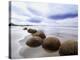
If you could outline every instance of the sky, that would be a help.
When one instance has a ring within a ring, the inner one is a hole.
[[[19,25],[43,25],[58,26],[77,26],[78,22],[78,6],[77,5],[69,4],[64,4],[50,3],[41,3],[37,2],[39,3],[35,2],[11,2],[11,23],[13,23]]]

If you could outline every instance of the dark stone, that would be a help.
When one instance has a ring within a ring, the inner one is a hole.
[[[26,26],[23,30],[27,30]]]
[[[70,55],[77,55],[78,53],[78,42],[73,40],[69,40],[65,42],[60,46],[59,53],[61,56]]]
[[[33,29],[29,28],[31,29],[26,30],[30,33],[32,33],[32,34],[37,32],[37,30]]]
[[[54,37],[49,37],[47,38],[43,41],[43,42],[42,46],[45,50],[49,52],[53,52],[58,50],[61,44],[58,38]]]
[[[30,47],[37,47],[41,45],[43,41],[40,37],[35,36],[30,38],[29,39],[26,43],[26,45],[28,45]]]
[[[45,34],[43,32],[39,31],[35,33],[34,32],[33,36],[38,36],[43,39],[46,38]]]

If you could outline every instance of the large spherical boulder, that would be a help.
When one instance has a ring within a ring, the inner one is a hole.
[[[59,53],[61,56],[68,55],[77,55],[78,53],[78,42],[73,40],[70,40],[66,41],[60,46]]]
[[[37,30],[35,29],[28,28],[30,29],[26,30],[30,33],[32,33],[32,34],[37,32]]]
[[[30,37],[26,43],[26,45],[28,45],[30,47],[37,47],[41,45],[43,41],[40,37],[36,36],[32,37]]]
[[[49,52],[53,52],[58,50],[61,44],[58,38],[54,37],[47,37],[43,42],[42,46],[45,50]]]
[[[23,30],[27,30],[26,26],[24,29],[23,27]]]
[[[32,35],[34,36],[38,36],[43,39],[47,38],[45,37],[47,36],[43,33],[45,32],[40,31],[37,32]]]

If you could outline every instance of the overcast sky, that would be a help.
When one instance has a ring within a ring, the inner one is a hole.
[[[77,23],[78,17],[78,6],[77,5],[67,4],[62,4],[48,3],[40,3],[26,2],[12,2],[11,5],[11,23],[17,24],[20,25],[45,25],[60,26],[77,26],[77,25],[78,21]]]

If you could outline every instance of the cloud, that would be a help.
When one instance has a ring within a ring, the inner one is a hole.
[[[68,14],[61,14],[48,16],[48,18],[53,19],[57,19],[55,20],[60,19],[72,18],[77,17],[78,16],[77,12],[76,14],[70,14],[72,13]]]
[[[63,25],[62,21],[63,22],[62,20],[66,20],[64,21],[69,22],[70,20],[74,18],[77,17],[78,17],[78,11],[77,7],[78,9],[77,5],[64,4],[60,4],[46,3],[32,3],[34,2],[30,3],[31,2],[27,3],[29,2],[22,3],[24,2],[13,2],[11,6],[12,9],[11,10],[12,15],[10,16],[14,18],[11,18],[12,22],[14,22],[16,24],[20,24],[25,25],[23,24],[30,25],[55,25],[53,26],[58,25],[62,23]],[[57,20],[61,21],[61,23],[57,24],[56,20],[57,22]],[[71,19],[69,20],[67,19]],[[71,22],[73,22],[72,20]],[[17,19],[14,19],[15,18]]]
[[[77,5],[69,4],[56,4],[50,3],[48,7],[49,7],[49,11],[50,10],[48,15],[57,15],[60,14],[58,15],[63,14],[77,14],[78,12],[78,6]]]
[[[28,22],[36,23],[40,23],[42,21],[38,19],[29,19]]]

